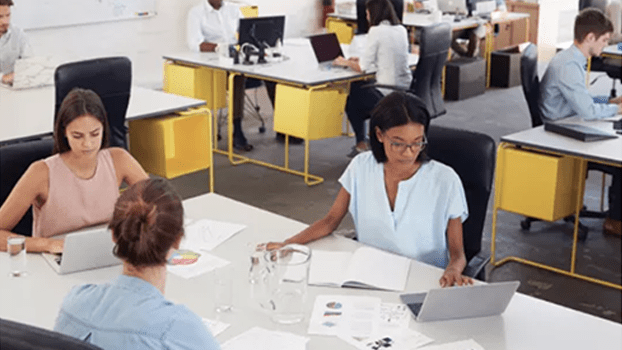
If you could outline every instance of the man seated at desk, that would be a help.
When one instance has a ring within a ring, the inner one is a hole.
[[[0,0],[0,74],[2,83],[12,85],[14,78],[14,66],[17,59],[25,57],[30,54],[30,48],[25,35],[22,30],[10,24],[12,0]]]
[[[550,62],[540,84],[540,91],[539,108],[543,121],[554,121],[565,118],[576,116],[586,120],[609,118],[622,113],[622,97],[610,99],[606,102],[606,98],[594,98],[590,95],[586,85],[586,72],[587,60],[592,57],[599,56],[608,43],[613,30],[612,22],[599,10],[594,8],[587,8],[577,15],[574,26],[574,42],[571,47],[558,53]],[[609,213],[603,228],[605,232],[611,233],[622,234],[621,217],[621,203],[620,168],[615,168],[613,172],[613,183],[609,192]]]
[[[452,42],[451,47],[454,52],[460,56],[471,57],[475,57],[479,55],[479,49],[481,41],[486,37],[486,27],[484,24],[480,24],[476,27],[452,32]],[[504,13],[508,11],[504,0],[495,0],[495,11]],[[471,11],[475,10],[476,3],[484,0],[463,0],[467,1],[467,5],[471,7]],[[466,45],[465,45],[460,42],[465,39],[469,40]]]

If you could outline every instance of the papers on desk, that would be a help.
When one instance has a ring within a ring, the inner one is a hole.
[[[215,337],[217,336],[224,331],[230,326],[230,324],[218,321],[205,318],[201,318],[205,326],[210,330],[211,334]]]
[[[198,250],[210,251],[228,239],[235,234],[247,227],[241,224],[229,223],[205,219],[201,219],[190,223],[185,226],[185,234],[180,246],[181,249]]]
[[[337,295],[319,295],[316,298],[309,324],[308,333],[322,335],[337,335],[362,338],[365,338],[377,332],[379,328],[381,302],[380,298],[372,297]]]
[[[484,350],[484,348],[479,344],[472,339],[461,341],[437,345],[426,346],[418,350]]]
[[[405,289],[411,261],[408,258],[389,253],[372,247],[360,247],[354,253],[346,252],[336,252],[317,250],[313,250],[311,260],[308,284],[315,285],[337,287],[345,286],[350,287],[401,291]]]
[[[304,350],[309,339],[306,337],[298,336],[287,332],[271,331],[259,327],[255,327],[229,340],[222,345],[222,350],[246,350],[250,349],[257,350],[270,350],[277,349],[300,350]]]
[[[189,279],[225,266],[231,262],[205,252],[196,252],[189,250],[179,250],[174,253],[167,265],[167,271],[183,278]]]
[[[340,336],[341,339],[361,350],[379,350],[383,349],[400,350],[407,350],[418,349],[421,347],[434,341],[430,338],[418,332],[408,329],[404,329],[402,330],[395,330],[378,334],[365,339],[359,340]]]

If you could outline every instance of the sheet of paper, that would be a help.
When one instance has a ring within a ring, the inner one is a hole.
[[[199,220],[196,220],[185,226],[185,235],[180,245],[180,249],[199,250],[210,251],[228,239],[235,234],[247,227],[241,224],[230,223],[204,219]]]
[[[293,350],[304,350],[309,339],[309,338],[300,336],[285,332],[273,331],[267,330],[259,327],[255,327],[229,340],[222,345],[222,350],[249,350],[247,349],[260,350],[286,349]]]
[[[418,350],[484,350],[484,348],[479,344],[472,339],[468,339],[470,340],[466,340],[449,343],[437,345],[432,345],[423,347]]]
[[[387,330],[402,330],[408,328],[411,317],[410,311],[406,305],[401,303],[382,303],[380,309],[380,320],[379,325],[380,331]]]
[[[338,267],[343,267],[347,266],[352,254],[348,252],[340,252],[326,251],[314,249],[312,252],[309,272],[308,285],[320,285],[341,286],[344,280],[344,276],[345,268],[335,268]]]
[[[167,265],[167,271],[183,278],[189,279],[225,266],[231,262],[205,252],[197,252],[185,250],[181,250],[176,252]]]
[[[410,350],[417,349],[434,341],[432,339],[418,332],[408,329],[398,329],[386,332],[380,332],[368,338],[360,340],[340,336],[340,338],[359,349],[364,350]]]
[[[210,331],[213,336],[215,337],[227,329],[230,325],[230,324],[218,321],[205,318],[201,318],[203,322]]]
[[[310,320],[308,334],[331,335],[335,335],[342,334],[348,336],[360,338],[365,338],[377,332],[380,316],[380,306],[381,302],[380,298],[371,297],[336,295],[319,295],[316,299]]]

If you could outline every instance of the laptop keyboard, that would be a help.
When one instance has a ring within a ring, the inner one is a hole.
[[[407,305],[411,311],[417,317],[422,307],[423,303],[409,303]]]
[[[62,255],[58,255],[58,256],[54,258],[54,261],[59,265],[61,265],[62,257]]]

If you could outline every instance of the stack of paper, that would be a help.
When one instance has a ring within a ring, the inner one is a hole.
[[[284,332],[274,331],[267,330],[259,327],[255,327],[229,340],[222,345],[222,350],[246,350],[250,349],[257,350],[272,350],[277,349],[300,350],[305,350],[308,338]]]
[[[185,227],[185,234],[180,245],[180,249],[199,250],[210,251],[228,239],[235,234],[242,230],[247,226],[240,224],[228,223],[205,219],[201,219],[192,222]]]

